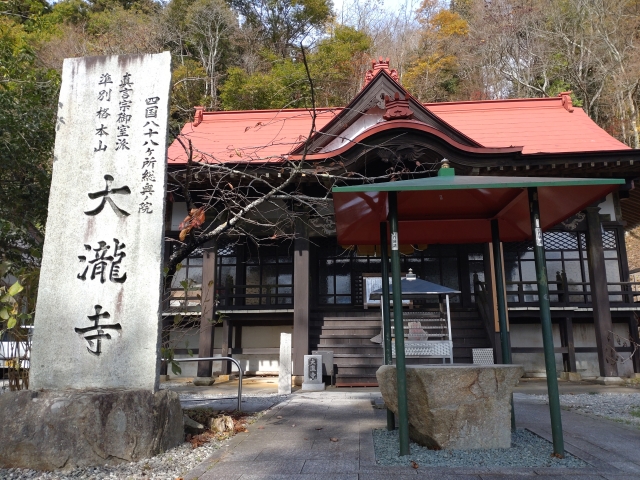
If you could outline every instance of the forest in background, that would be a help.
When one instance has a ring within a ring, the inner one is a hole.
[[[193,116],[193,107],[201,104],[209,110],[228,110],[311,107],[310,86],[302,59],[304,54],[315,89],[316,106],[345,106],[360,90],[372,58],[389,57],[403,84],[415,97],[425,102],[553,96],[571,90],[573,102],[612,135],[634,148],[639,148],[638,109],[640,74],[640,0],[425,0],[391,12],[374,0],[347,0],[339,12],[334,11],[331,0],[172,0],[162,3],[151,0],[63,0],[51,5],[43,0],[0,0],[0,258],[20,264],[27,259],[39,262],[46,218],[60,73],[64,57],[171,51],[173,59],[173,82],[169,123],[174,133]]]

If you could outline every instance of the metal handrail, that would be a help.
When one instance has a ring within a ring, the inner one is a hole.
[[[238,398],[237,403],[237,411],[240,412],[242,411],[241,406],[242,386],[243,372],[241,367],[239,363],[236,359],[229,357],[207,357],[203,358],[198,358],[176,359],[171,360],[177,362],[182,362],[205,361],[232,361],[237,366],[239,373]]]

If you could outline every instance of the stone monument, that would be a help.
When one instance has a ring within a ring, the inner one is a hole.
[[[278,394],[282,395],[285,394],[291,394],[292,390],[292,371],[291,348],[291,334],[285,333],[281,333],[280,346],[279,367],[278,390]]]
[[[147,457],[182,442],[182,415],[177,395],[169,392],[158,392],[164,208],[166,165],[166,139],[170,78],[170,53],[163,54],[75,58],[64,61],[58,112],[52,181],[31,356],[30,390],[0,397],[0,412],[9,412],[20,406],[25,424],[0,420],[0,443],[21,445],[1,456],[0,466],[34,467],[45,469],[111,463]]]
[[[304,379],[302,385],[302,390],[311,391],[321,391],[325,389],[325,387],[322,376],[323,359],[322,355],[304,355]]]

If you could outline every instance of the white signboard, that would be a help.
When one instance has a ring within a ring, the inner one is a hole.
[[[170,53],[161,54],[78,58],[65,60],[59,104],[53,172],[31,359],[31,389],[125,388],[157,389],[159,361],[160,319],[167,123],[170,80]]]

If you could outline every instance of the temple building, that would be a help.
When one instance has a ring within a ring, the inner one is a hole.
[[[208,112],[197,106],[194,121],[183,126],[180,138],[169,147],[169,173],[184,182],[190,155],[184,146],[192,144],[192,160],[227,166],[239,180],[244,175],[276,175],[274,166],[300,163],[346,185],[382,180],[418,178],[435,175],[444,158],[457,175],[474,176],[623,178],[627,182],[618,191],[544,232],[557,368],[565,379],[604,377],[604,364],[614,364],[620,377],[640,373],[640,353],[632,354],[637,341],[640,292],[630,280],[624,232],[640,223],[640,213],[632,181],[640,175],[640,152],[624,145],[599,127],[578,107],[573,106],[569,91],[556,97],[422,104],[403,88],[387,60],[379,59],[367,73],[364,87],[347,106],[338,108]],[[370,301],[370,278],[382,275],[378,237],[363,245],[338,245],[328,186],[321,175],[303,175],[295,190],[308,197],[328,198],[323,212],[309,211],[282,198],[281,207],[298,213],[290,235],[257,244],[248,237],[230,236],[202,246],[186,259],[174,278],[172,296],[164,305],[166,337],[177,357],[219,355],[237,358],[249,374],[277,373],[280,332],[293,333],[293,375],[302,376],[303,356],[317,350],[333,351],[337,386],[376,385],[375,371],[383,362],[382,346],[376,340],[382,327],[379,303]],[[403,244],[400,230],[403,275],[411,270],[419,278],[461,292],[450,297],[454,363],[472,363],[474,349],[492,349],[495,363],[501,360],[491,244],[423,245]],[[502,244],[510,345],[513,362],[525,365],[526,377],[545,376],[532,241]],[[179,246],[180,224],[188,214],[184,196],[178,188],[172,193],[167,211],[167,256]],[[211,181],[195,174],[189,187],[197,199],[206,199]],[[439,306],[427,299],[408,302],[407,312],[434,312]],[[210,365],[182,364],[184,376],[211,376]],[[596,327],[610,335],[608,343],[596,342]],[[440,361],[418,356],[407,360],[414,363]],[[591,298],[599,284],[609,294]]]

